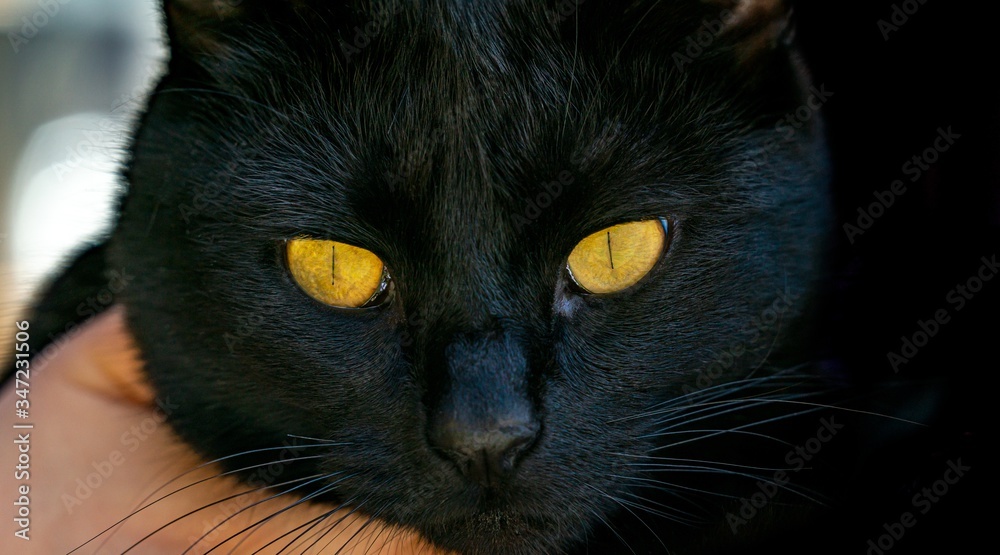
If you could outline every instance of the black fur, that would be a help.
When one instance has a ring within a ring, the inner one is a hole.
[[[219,12],[190,0],[167,2],[173,56],[138,130],[127,172],[130,187],[107,251],[107,267],[131,277],[122,301],[157,392],[179,406],[168,417],[179,434],[209,460],[284,444],[294,435],[342,442],[322,459],[289,463],[281,480],[330,472],[325,498],[418,530],[438,545],[465,553],[652,552],[716,548],[756,541],[730,532],[723,516],[770,471],[742,469],[738,477],[727,464],[775,466],[802,430],[789,424],[755,438],[737,431],[666,450],[668,443],[802,412],[803,406],[739,400],[797,400],[816,386],[809,334],[828,228],[826,151],[817,115],[799,129],[775,124],[807,102],[809,82],[784,34],[750,47],[780,14],[763,13],[718,33],[704,52],[679,65],[675,56],[706,21],[719,19],[725,3],[679,2],[329,2],[243,2]],[[469,481],[428,441],[428,430],[446,397],[457,387],[479,387],[478,398],[497,413],[527,402],[541,430],[507,481],[491,491]],[[364,246],[387,262],[396,288],[386,305],[352,312],[319,306],[292,283],[280,257],[282,241],[304,234]],[[668,218],[674,228],[669,253],[636,288],[606,296],[580,295],[566,284],[565,257],[580,239],[611,224],[653,217]],[[703,370],[734,344],[748,351],[706,384],[697,381]],[[529,206],[564,172],[570,172],[550,206],[535,210]],[[775,325],[753,328],[779,297],[792,299]],[[267,451],[226,460],[231,469],[274,459]],[[750,527],[765,538],[784,527],[764,516]],[[672,473],[657,456],[688,460]],[[780,507],[803,499],[784,491]],[[690,519],[702,524],[671,528],[673,521]],[[697,495],[698,488],[733,496]]]

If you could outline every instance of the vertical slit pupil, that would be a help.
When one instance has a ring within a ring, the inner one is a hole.
[[[335,252],[336,246],[335,244],[331,246],[331,284],[335,286],[335,273],[336,257]]]
[[[612,270],[614,269],[613,257],[611,243],[611,238],[610,231],[608,231],[607,234],[607,241],[609,256],[610,265]]]

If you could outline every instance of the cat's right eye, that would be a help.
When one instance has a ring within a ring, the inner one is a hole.
[[[377,255],[365,249],[340,242],[307,238],[297,238],[286,242],[286,256],[288,269],[292,277],[302,290],[316,300],[330,306],[342,308],[362,308],[375,305],[388,289],[390,278],[385,265]]]

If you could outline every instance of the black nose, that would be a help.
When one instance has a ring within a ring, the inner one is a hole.
[[[537,436],[539,425],[529,417],[498,423],[493,426],[478,426],[465,424],[453,418],[439,418],[431,433],[431,444],[456,464],[459,469],[468,479],[488,488],[494,488],[501,484],[511,473],[522,455],[534,442]]]
[[[442,457],[455,463],[467,480],[488,488],[497,489],[509,478],[538,436],[541,427],[527,383],[530,370],[523,346],[511,333],[495,330],[457,334],[443,350],[443,359],[439,365],[430,365],[438,371],[431,383],[437,383],[439,390],[428,395],[428,442]]]

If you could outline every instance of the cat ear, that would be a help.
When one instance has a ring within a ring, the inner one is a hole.
[[[172,50],[182,50],[192,53],[209,53],[216,52],[223,47],[226,28],[243,15],[247,9],[245,0],[164,0],[163,7],[166,16],[168,36]]]
[[[723,26],[720,34],[728,39],[734,47],[738,62],[744,64],[752,62],[781,46],[789,44],[792,40],[791,9],[790,2],[786,0],[701,0],[719,7]]]
[[[646,48],[673,59],[680,68],[698,59],[702,60],[733,56],[738,64],[752,71],[753,65],[764,60],[769,53],[779,51],[791,43],[791,0],[630,0],[626,3],[619,0],[553,0],[560,7],[575,3],[579,9],[555,10],[554,20],[562,24],[563,35],[574,39],[579,35],[588,35],[600,40],[610,39],[630,48]]]
[[[163,8],[166,16],[168,36],[172,50],[176,51],[180,50],[191,54],[217,54],[224,50],[233,30],[240,24],[248,20],[261,17],[268,13],[272,15],[290,11],[304,4],[304,0],[284,0],[280,1],[254,0],[163,0]]]

